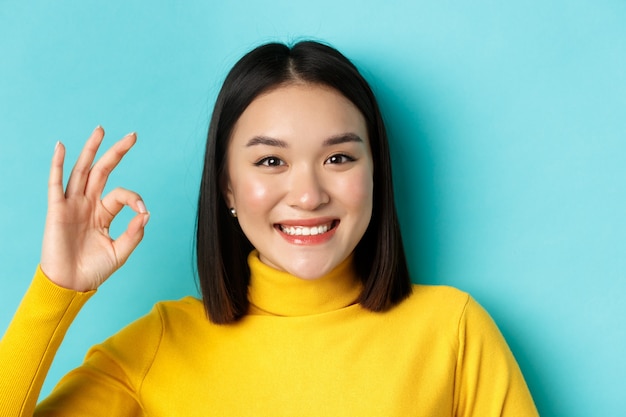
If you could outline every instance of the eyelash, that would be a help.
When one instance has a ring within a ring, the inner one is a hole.
[[[257,166],[275,167],[285,165],[284,160],[283,162],[280,158],[273,156],[267,156],[257,161],[254,165]],[[274,163],[269,163],[272,162]]]
[[[333,154],[335,155],[331,155],[328,159],[326,159],[325,163],[340,164],[342,164],[350,162],[354,162],[356,159],[348,155],[344,154]],[[334,159],[338,159],[336,158],[340,158],[343,160],[340,162],[330,162]]]
[[[255,166],[276,167],[285,165],[285,162],[279,158],[274,156],[268,156],[261,159],[254,163]],[[348,155],[344,154],[333,154],[323,162],[325,163],[336,164],[338,165],[356,161],[356,159]],[[341,159],[341,161],[337,161],[337,159]]]

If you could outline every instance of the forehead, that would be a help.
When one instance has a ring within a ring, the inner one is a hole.
[[[339,134],[348,133],[354,133],[367,142],[367,129],[364,117],[355,105],[338,91],[329,87],[315,84],[294,83],[278,87],[262,94],[252,101],[240,117],[234,127],[231,139],[235,141],[240,140],[247,140],[252,137],[260,135],[280,138],[286,140],[296,137],[300,138],[307,137],[322,139]]]

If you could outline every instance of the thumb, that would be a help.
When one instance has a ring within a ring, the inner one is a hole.
[[[115,250],[118,263],[118,267],[122,266],[127,260],[131,254],[141,241],[144,235],[144,229],[150,217],[150,212],[145,212],[143,213],[138,213],[129,223],[125,232],[123,233],[112,243]]]

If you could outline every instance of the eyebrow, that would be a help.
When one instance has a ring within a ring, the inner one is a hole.
[[[255,136],[247,142],[246,147],[249,147],[257,145],[264,145],[283,148],[287,148],[288,144],[284,141],[278,139],[262,136]]]
[[[259,145],[263,145],[284,148],[288,148],[288,144],[284,141],[279,139],[263,136],[255,136],[246,143],[246,147],[249,147]],[[345,133],[328,138],[323,142],[322,146],[331,146],[346,143],[352,142],[363,143],[363,139],[362,139],[357,135],[353,133]]]
[[[352,142],[363,143],[363,140],[357,135],[353,133],[347,133],[331,137],[327,139],[323,142],[323,146],[330,146],[339,144]]]

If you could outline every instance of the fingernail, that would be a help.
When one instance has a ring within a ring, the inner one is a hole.
[[[59,147],[61,143],[60,141],[57,141],[55,145],[54,151],[55,149],[55,151],[58,150]]]
[[[138,206],[139,213],[147,213],[147,210],[145,205],[143,201],[139,200],[137,203],[137,208]]]
[[[145,227],[148,222],[150,218],[150,214],[148,211],[146,214],[145,212],[144,218],[142,223],[142,227]]]

